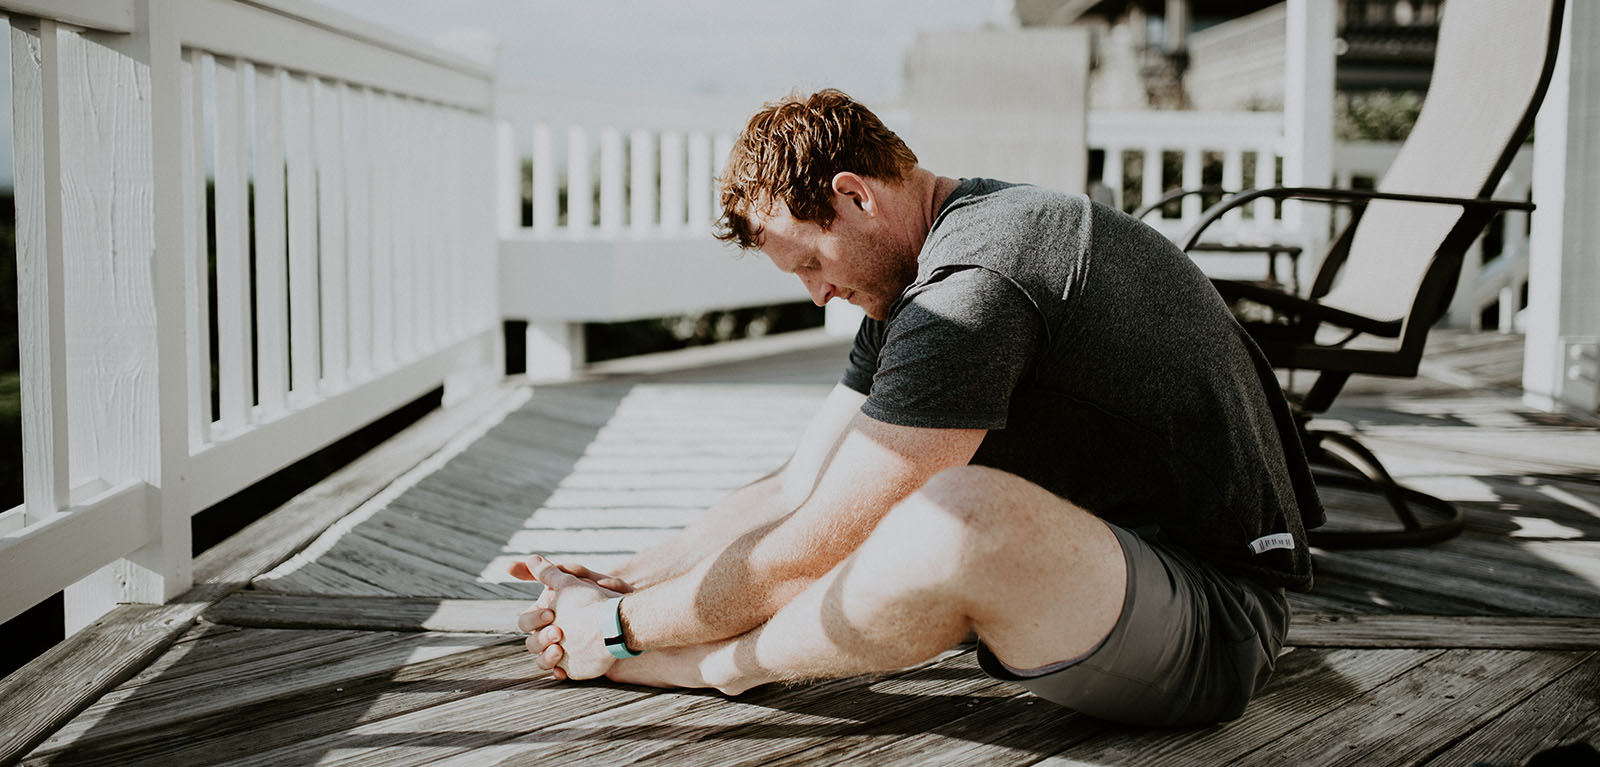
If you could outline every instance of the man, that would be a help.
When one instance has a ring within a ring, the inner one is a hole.
[[[1235,719],[1270,672],[1289,623],[1283,588],[1309,589],[1310,564],[1302,520],[1320,524],[1321,512],[1286,402],[1266,362],[1200,272],[1168,240],[1122,213],[1075,196],[981,179],[949,180],[918,166],[914,154],[865,107],[832,90],[770,104],[749,120],[720,184],[725,213],[719,238],[757,249],[804,283],[818,305],[841,298],[866,310],[845,373],[781,470],[731,495],[683,533],[610,575],[534,557],[512,570],[548,590],[518,621],[539,664],[562,678],[597,678],[659,686],[708,686],[734,694],[759,684],[887,671],[924,661],[976,632],[983,669],[1094,717],[1132,723],[1185,724]]]

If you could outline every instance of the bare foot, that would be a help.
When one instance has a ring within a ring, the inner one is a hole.
[[[711,679],[706,672],[708,658],[721,649],[721,645],[696,645],[652,650],[638,657],[618,660],[605,675],[610,680],[621,683],[663,688],[715,688],[727,695],[737,695],[757,685],[749,681],[729,679]]]

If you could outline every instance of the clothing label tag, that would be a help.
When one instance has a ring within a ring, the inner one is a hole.
[[[1258,555],[1274,549],[1293,549],[1295,544],[1292,535],[1284,533],[1265,536],[1252,541],[1249,546],[1253,553]]]

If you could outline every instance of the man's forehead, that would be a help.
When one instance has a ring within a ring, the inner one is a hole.
[[[780,238],[788,238],[793,236],[795,225],[797,224],[786,205],[781,201],[776,201],[761,208],[752,211],[748,217],[754,236],[754,243],[757,248],[763,248],[771,236],[775,235]]]

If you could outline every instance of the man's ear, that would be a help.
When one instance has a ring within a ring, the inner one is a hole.
[[[843,199],[836,201],[836,206],[840,203],[847,203],[870,216],[876,216],[875,198],[872,189],[864,177],[852,172],[839,172],[831,179],[831,186],[834,193]]]

